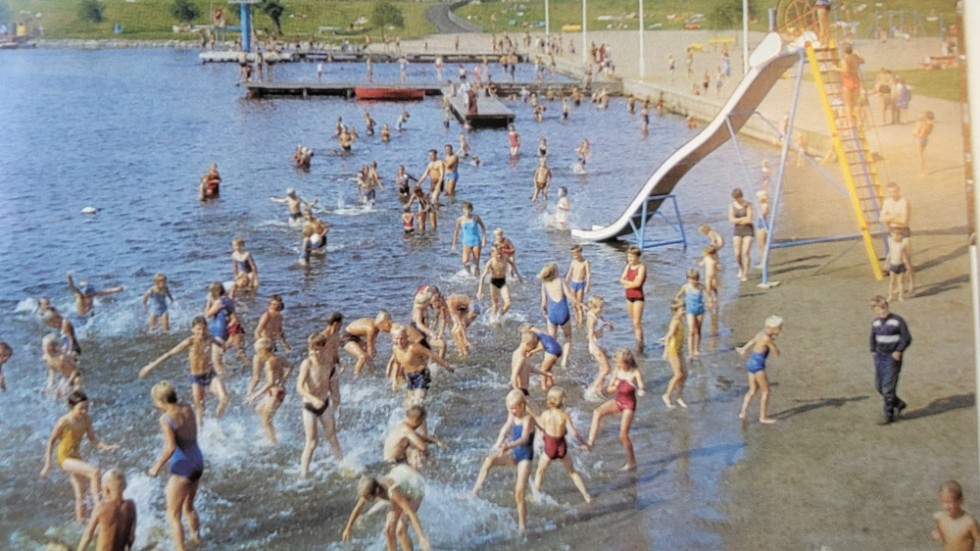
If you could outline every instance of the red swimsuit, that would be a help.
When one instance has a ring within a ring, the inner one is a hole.
[[[617,392],[615,400],[617,405],[621,411],[628,410],[635,411],[636,407],[636,396],[635,387],[628,381],[620,378],[617,387]]]

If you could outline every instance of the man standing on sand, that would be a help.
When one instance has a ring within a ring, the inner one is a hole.
[[[887,300],[879,295],[872,298],[872,306],[875,314],[870,335],[870,350],[873,356],[875,367],[875,389],[882,395],[884,402],[883,417],[878,421],[879,425],[891,424],[908,405],[897,396],[897,387],[905,349],[912,343],[912,337],[904,319],[897,315],[890,313]]]

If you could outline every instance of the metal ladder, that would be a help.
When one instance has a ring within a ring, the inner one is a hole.
[[[885,230],[879,219],[881,203],[883,197],[875,160],[868,146],[863,128],[852,120],[846,110],[840,69],[842,65],[836,45],[832,43],[828,48],[815,48],[808,43],[806,53],[831,133],[833,147],[839,163],[873,272],[876,279],[881,280],[884,276],[874,244],[873,233],[884,234]],[[856,117],[860,119],[860,104],[856,109]]]

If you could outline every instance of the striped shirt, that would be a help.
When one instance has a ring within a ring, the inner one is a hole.
[[[894,352],[903,352],[912,343],[912,337],[904,319],[890,312],[885,318],[875,318],[873,322],[870,337],[870,350],[874,353],[890,354]]]

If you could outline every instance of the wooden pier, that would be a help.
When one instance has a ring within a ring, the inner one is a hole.
[[[402,87],[425,90],[427,95],[441,95],[446,83],[432,82],[424,82],[401,84],[359,82],[355,83],[347,82],[251,82],[244,85],[248,91],[247,96],[251,98],[290,97],[307,99],[312,96],[334,96],[354,98],[354,86],[367,86]],[[495,82],[496,94],[500,98],[519,97],[524,89],[544,97],[550,92],[554,97],[569,96],[575,88],[581,88],[577,82]],[[586,96],[594,90],[605,89],[612,96],[622,96],[622,82],[602,82],[593,84],[590,90],[581,90]]]
[[[391,52],[295,49],[263,53],[270,55],[282,62],[295,62],[299,61],[349,63],[365,62],[368,58],[374,63],[396,63],[403,59],[410,63],[434,64],[437,58],[442,57],[444,65],[464,63],[481,63],[486,59],[488,63],[498,64],[501,56],[499,53],[483,54],[444,52],[427,52],[397,53]],[[202,63],[215,62],[239,62],[241,51],[207,51],[199,54]],[[519,63],[529,62],[529,57],[525,54],[515,54]],[[254,53],[248,53],[249,60],[254,59]]]
[[[463,97],[451,94],[451,90],[447,88],[442,91],[445,98],[455,117],[462,123],[471,128],[494,128],[505,127],[514,121],[516,115],[496,97],[477,96],[477,108],[475,112],[469,112]]]

